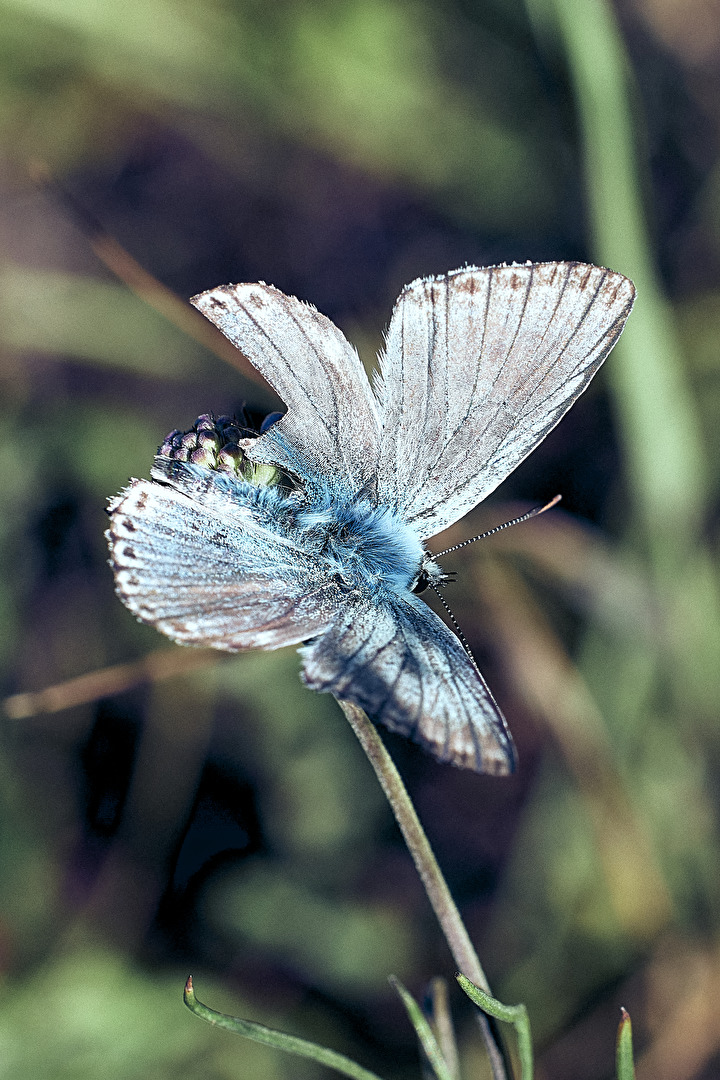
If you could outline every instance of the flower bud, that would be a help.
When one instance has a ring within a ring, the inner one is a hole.
[[[216,452],[220,449],[221,441],[216,432],[209,430],[198,430],[197,443],[198,447],[210,451]]]
[[[217,454],[217,469],[221,471],[228,472],[238,475],[242,473],[242,468],[245,460],[245,456],[238,445],[228,442],[221,448]]]
[[[245,415],[241,420],[225,415],[215,417],[211,412],[198,416],[192,428],[185,432],[175,429],[169,433],[158,450],[159,454],[180,461],[187,461],[205,468],[233,475],[252,484],[263,486],[278,482],[281,478],[280,472],[273,466],[251,462],[245,454],[260,434],[244,425]],[[273,412],[263,423],[263,431],[281,415]]]
[[[191,463],[212,469],[216,468],[216,456],[214,450],[199,447],[190,454],[188,459]]]

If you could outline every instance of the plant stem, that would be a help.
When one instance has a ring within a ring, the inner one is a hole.
[[[403,781],[376,729],[362,709],[349,702],[338,699],[339,704],[355,733],[373,768],[387,798],[459,971],[471,981],[490,993],[489,985],[483,969],[433,852]],[[505,1059],[505,1051],[493,1027],[485,1015],[477,1014],[491,1064],[494,1080],[506,1080],[511,1073]]]

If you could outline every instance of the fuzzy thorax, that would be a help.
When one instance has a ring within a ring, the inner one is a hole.
[[[319,554],[331,564],[331,572],[348,589],[374,593],[378,590],[401,594],[412,588],[422,573],[432,566],[428,576],[435,580],[434,566],[415,530],[401,519],[392,509],[361,500],[342,505],[332,504],[311,506],[297,513],[296,521],[299,529],[321,546]],[[437,575],[442,576],[438,566]]]

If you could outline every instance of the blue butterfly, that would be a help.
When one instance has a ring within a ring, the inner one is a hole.
[[[299,644],[305,684],[361,706],[373,719],[416,740],[441,761],[497,775],[514,771],[517,756],[506,722],[476,666],[457,637],[417,595],[424,587],[441,584],[447,577],[423,544],[477,505],[537,446],[586,387],[619,336],[634,301],[633,283],[617,273],[579,263],[546,263],[463,269],[410,283],[397,300],[372,387],[357,354],[339,330],[317,310],[263,283],[223,286],[196,296],[191,302],[244,353],[285,402],[288,413],[243,448],[249,461],[277,467],[288,484],[257,483],[159,453],[149,481],[135,481],[111,502],[109,539],[118,595],[133,613],[177,642],[232,651]]]

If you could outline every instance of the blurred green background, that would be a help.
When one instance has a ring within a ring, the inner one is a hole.
[[[556,431],[489,501],[439,541],[443,548],[561,491],[564,509],[456,555],[461,585],[447,596],[514,730],[522,765],[511,781],[443,769],[405,740],[388,739],[498,996],[529,1005],[542,1079],[610,1077],[620,1004],[632,1012],[641,1078],[720,1078],[720,609],[717,560],[720,427],[720,17],[716,0],[591,0],[280,0],[271,6],[254,0],[0,0],[0,649],[5,706],[0,723],[0,1078],[117,1080],[315,1078],[322,1071],[201,1024],[180,1003],[187,972],[208,1004],[332,1045],[388,1078],[419,1077],[414,1036],[385,978],[393,971],[419,996],[432,975],[453,976],[452,962],[368,765],[335,704],[300,687],[294,650],[221,659],[179,650],[135,622],[114,596],[103,536],[105,498],[148,469],[163,435],[208,410],[271,409],[273,398],[187,315],[184,298],[225,281],[264,280],[313,303],[342,327],[370,363],[400,287],[412,278],[470,263],[578,258],[605,264],[634,278],[640,294],[624,338],[591,388]],[[488,1076],[470,1004],[452,989],[465,1078]]]

